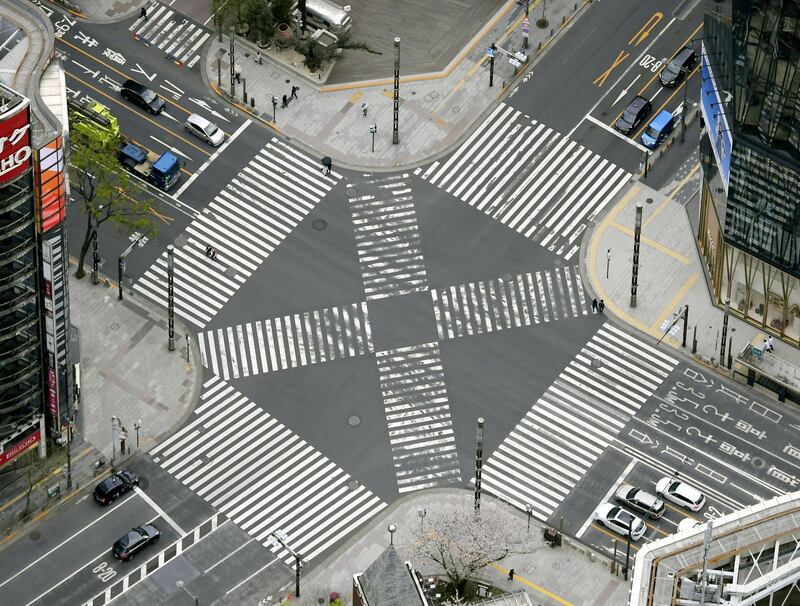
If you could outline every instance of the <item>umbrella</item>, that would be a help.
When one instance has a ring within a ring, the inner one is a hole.
[[[321,162],[323,166],[330,169],[332,166],[332,159],[328,156],[326,156],[322,158]]]

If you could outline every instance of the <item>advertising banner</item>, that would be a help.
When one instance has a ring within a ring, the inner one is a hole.
[[[14,459],[39,443],[41,434],[37,429],[34,433],[27,436],[16,443],[10,445],[6,444],[0,454],[0,467]]]
[[[729,185],[731,153],[733,144],[732,137],[732,126],[728,123],[725,113],[725,107],[730,101],[730,93],[720,90],[714,75],[712,67],[709,63],[704,44],[702,48],[700,73],[701,77],[701,110],[706,126],[708,136],[711,142],[724,187],[727,193]]]
[[[0,117],[0,186],[12,180],[20,175],[30,166],[32,153],[31,144],[29,112],[27,99],[22,104],[10,111],[8,117]]]

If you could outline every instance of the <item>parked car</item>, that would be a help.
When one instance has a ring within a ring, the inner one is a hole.
[[[631,533],[631,540],[639,540],[644,534],[646,530],[646,526],[642,519],[618,506],[608,503],[603,503],[594,511],[593,516],[594,520],[602,526],[607,527],[624,536],[628,536],[629,528]]]
[[[156,543],[159,539],[161,534],[158,528],[151,524],[143,524],[134,528],[115,542],[112,549],[112,553],[115,558],[125,561],[132,560],[145,546]]]
[[[684,482],[677,480],[672,477],[662,477],[656,485],[656,494],[676,504],[695,512],[699,511],[705,504],[706,500],[704,495],[697,489]]]
[[[622,484],[616,492],[615,497],[617,502],[626,506],[653,519],[661,518],[665,510],[665,505],[663,501],[654,495],[646,492],[629,484]]]
[[[127,79],[120,88],[120,93],[123,98],[128,101],[136,104],[155,115],[160,114],[163,110],[165,106],[164,100],[151,89],[133,80]]]
[[[645,129],[641,137],[642,143],[650,149],[654,149],[664,141],[673,131],[675,124],[675,118],[673,114],[666,110],[662,110],[657,115],[648,125]]]
[[[650,112],[652,107],[649,100],[640,96],[636,96],[628,105],[620,117],[615,124],[615,128],[624,134],[631,134]]]
[[[696,62],[697,56],[694,50],[689,47],[683,47],[671,60],[659,75],[659,79],[662,85],[669,87],[673,87],[680,83],[685,77],[686,73],[692,69]]]
[[[225,135],[223,131],[217,127],[217,125],[197,114],[192,114],[186,119],[185,126],[186,131],[196,136],[202,140],[216,147],[220,145],[225,139]]]
[[[139,478],[135,473],[128,469],[122,469],[104,480],[97,485],[94,490],[94,499],[102,505],[108,505],[118,498],[118,497],[139,485]]]
[[[703,524],[705,522],[690,518],[686,517],[678,523],[677,530],[679,532],[684,532],[692,529]]]

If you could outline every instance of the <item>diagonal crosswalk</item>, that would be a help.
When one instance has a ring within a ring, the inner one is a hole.
[[[264,320],[209,330],[198,334],[202,365],[225,380],[233,379],[368,354],[374,352],[367,303],[361,302]]]
[[[619,432],[668,376],[679,361],[607,322],[581,350],[489,458],[483,468],[482,481],[486,490],[524,510],[529,503],[537,517],[547,521]]]
[[[579,249],[579,238],[589,221],[593,220],[613,199],[630,179],[630,173],[575,142],[523,114],[505,103],[501,103],[472,134],[446,161],[436,161],[426,169],[418,168],[415,174],[453,195],[566,259],[570,259]]]
[[[317,161],[274,137],[188,226],[174,249],[174,313],[202,329],[281,243],[330,191],[340,176],[333,172],[328,176],[321,174]],[[168,255],[166,250],[134,285],[134,290],[164,307],[167,303]],[[216,260],[206,257],[207,245],[219,250]]]
[[[146,6],[147,18],[138,17],[129,28],[135,39],[143,41],[150,46],[154,46],[163,52],[167,57],[181,66],[185,65],[191,69],[199,60],[202,46],[211,37],[211,32],[207,29],[167,6],[158,2],[153,2]]]
[[[333,546],[384,508],[386,504],[326,457],[254,403],[219,378],[213,377],[204,384],[200,403],[185,426],[150,452],[155,462],[260,542],[284,558],[288,555],[280,546],[276,546],[270,536],[274,532],[284,533],[290,546],[308,561]]]
[[[411,186],[408,173],[379,177],[373,176],[356,184],[348,185],[348,198],[353,220],[356,244],[365,292],[367,300],[406,294],[426,290],[428,286]]]
[[[448,339],[525,326],[588,315],[590,311],[578,266],[566,266],[553,269],[506,276],[431,290],[435,319],[440,339]]]
[[[393,460],[399,493],[437,486],[460,482],[461,476],[442,362],[438,344],[434,342],[375,353],[377,362]]]

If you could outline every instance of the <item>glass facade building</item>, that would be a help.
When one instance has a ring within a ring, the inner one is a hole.
[[[706,0],[701,60],[701,109],[705,125],[700,144],[700,159],[703,172],[698,240],[709,271],[712,289],[718,306],[730,298],[731,312],[795,345],[800,344],[800,0]]]

